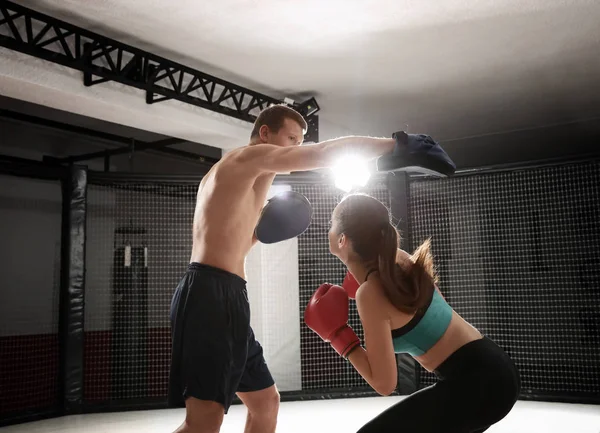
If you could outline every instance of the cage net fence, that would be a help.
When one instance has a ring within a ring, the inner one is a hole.
[[[442,291],[456,311],[505,349],[514,359],[522,375],[524,396],[585,398],[600,395],[600,230],[600,167],[598,162],[583,162],[507,172],[459,176],[449,179],[418,179],[410,182],[409,222],[411,249],[430,236]],[[86,403],[166,401],[170,356],[169,308],[173,292],[189,263],[197,183],[95,181],[88,185],[84,357],[84,399]],[[0,323],[0,403],[2,420],[15,419],[25,413],[56,413],[61,405],[59,313],[61,230],[61,183],[2,176],[1,197],[4,263]],[[271,194],[290,188],[308,197],[314,209],[312,225],[301,237],[272,245],[256,245],[246,263],[252,326],[265,351],[265,357],[282,393],[359,395],[371,390],[357,372],[303,323],[303,311],[310,297],[321,283],[341,283],[347,269],[329,253],[327,236],[331,213],[344,194],[330,184],[308,183],[274,184]],[[390,197],[384,181],[376,181],[365,191],[389,206]],[[363,334],[354,301],[350,302],[350,324],[362,339]],[[435,382],[434,376],[420,369],[421,388]],[[53,259],[40,261],[22,260],[42,255]]]
[[[523,396],[552,397],[597,398],[600,393],[600,164],[596,162],[581,162],[514,171],[462,176],[440,180],[423,179],[410,182],[410,226],[413,250],[427,237],[432,237],[432,250],[440,279],[440,290],[458,313],[505,349],[516,363],[521,375]],[[421,368],[420,387],[435,383],[436,377]]]
[[[306,196],[313,205],[313,218],[310,228],[299,240],[299,285],[301,317],[314,291],[323,283],[341,284],[347,271],[345,266],[329,252],[328,234],[332,212],[344,195],[341,191],[330,185],[313,184],[297,186],[295,189]],[[301,354],[302,390],[329,391],[343,394],[346,389],[349,394],[370,391],[369,387],[352,365],[342,358],[326,344],[302,322],[300,327],[301,331]],[[390,203],[390,196],[384,181],[378,180],[362,192],[373,196],[389,207]],[[350,301],[349,324],[361,339],[365,339],[354,301]]]
[[[87,239],[86,244],[86,292],[84,358],[84,398],[87,404],[114,402],[162,401],[166,399],[171,346],[169,312],[172,295],[190,260],[192,241],[192,223],[198,183],[134,183],[94,181],[88,187]],[[272,245],[256,244],[246,262],[249,301],[251,306],[251,325],[264,350],[265,357],[282,393],[347,392],[364,391],[366,383],[347,362],[342,359],[304,324],[303,313],[310,296],[324,282],[341,284],[347,269],[329,253],[327,235],[331,213],[344,194],[331,185],[296,184],[272,186],[270,195],[289,188],[304,194],[313,206],[313,221],[309,229],[298,238]],[[389,205],[388,192],[384,182],[374,182],[366,191]],[[362,331],[354,303],[350,302],[350,323],[362,338]]]

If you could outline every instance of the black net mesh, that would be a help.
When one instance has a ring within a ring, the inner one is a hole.
[[[305,307],[316,289],[323,283],[341,284],[346,273],[346,268],[339,260],[329,252],[328,234],[332,212],[344,194],[334,187],[327,185],[303,185],[294,187],[295,190],[305,195],[310,201],[313,207],[313,218],[311,226],[299,240],[299,265],[300,317],[303,317]],[[352,365],[338,355],[329,345],[325,343],[301,321],[301,330],[302,390],[366,388],[366,382],[356,371]],[[387,188],[383,182],[374,182],[370,188],[362,191],[377,198],[388,207],[390,200]],[[363,332],[354,301],[350,301],[350,315],[349,324],[362,340]]]
[[[59,407],[59,310],[61,247],[61,184],[57,181],[44,181],[8,176],[0,176],[0,238],[2,242],[0,265],[1,284],[0,293],[0,422],[14,422],[25,416],[54,413]]]
[[[523,394],[557,396],[596,396],[600,395],[600,193],[600,164],[589,162],[509,172],[472,175],[441,180],[422,180],[410,182],[410,219],[413,247],[432,235],[432,250],[440,277],[440,289],[457,312],[504,348],[515,361],[521,374]],[[436,377],[422,369],[421,386],[433,384]]]
[[[441,180],[415,180],[410,183],[410,224],[413,248],[431,235],[441,289],[456,311],[501,345],[514,359],[523,377],[523,392],[542,395],[590,394],[599,393],[598,344],[599,291],[598,186],[600,180],[598,164],[574,164],[523,171],[464,176]],[[187,267],[191,250],[192,222],[197,184],[94,184],[88,188],[84,395],[86,402],[165,399],[167,387],[170,356],[169,308],[173,291]],[[359,374],[303,323],[303,311],[314,290],[323,282],[341,283],[346,268],[328,252],[328,231],[331,212],[343,194],[333,186],[322,184],[295,184],[286,187],[302,193],[311,201],[314,211],[311,228],[296,240],[253,249],[248,259],[247,268],[253,328],[265,351],[265,356],[282,392],[361,392],[369,388]],[[389,192],[383,183],[375,183],[366,191],[389,205]],[[351,301],[350,324],[362,339],[362,331],[355,306]],[[421,386],[432,384],[435,377],[422,371]]]
[[[138,400],[148,398],[162,398],[166,395],[170,355],[169,309],[172,294],[189,261],[191,249],[192,222],[197,185],[147,185],[109,186],[89,185],[88,192],[87,239],[86,246],[86,291],[84,365],[84,399],[88,402],[115,400]]]
[[[166,399],[171,346],[169,316],[171,297],[189,262],[192,243],[192,222],[198,184],[169,184],[92,184],[88,189],[87,241],[86,246],[86,294],[84,360],[84,398],[87,403],[139,401],[153,398]],[[336,188],[324,185],[274,185],[274,193],[279,188],[292,189],[304,194],[314,206],[313,223],[309,230],[297,239],[273,245],[255,247],[249,256],[246,267],[252,327],[265,352],[265,357],[281,392],[302,392],[317,389],[351,389],[365,386],[365,382],[346,361],[342,360],[329,345],[324,343],[303,324],[303,312],[309,298],[322,282],[341,283],[345,274],[344,266],[328,252],[327,234],[331,212],[342,195]],[[389,205],[387,190],[383,184],[376,184],[368,191]],[[362,335],[354,303],[351,303],[351,325]]]

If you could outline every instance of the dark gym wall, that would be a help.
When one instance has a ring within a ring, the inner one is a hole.
[[[569,158],[599,152],[597,144],[600,139],[600,117],[594,119],[577,121],[558,125],[470,138],[454,139],[439,137],[430,131],[409,131],[429,133],[442,144],[460,169],[559,158]],[[52,109],[0,96],[0,153],[39,160],[45,155],[60,157],[98,151],[123,146],[77,134],[31,124],[26,122],[7,119],[2,116],[2,109],[84,127],[125,137],[132,137],[149,142],[167,138],[156,134]],[[125,171],[167,173],[197,173],[200,167],[191,161],[153,152],[135,153],[133,160],[127,155],[111,157],[111,171]],[[183,145],[174,146],[208,157],[218,159],[223,154],[220,149],[196,143],[187,143]],[[81,162],[95,170],[103,170],[103,159]],[[379,135],[389,135],[384,130]]]
[[[600,139],[600,117],[594,120],[582,121],[550,127],[518,131],[508,133],[441,142],[444,148],[454,160],[458,167],[463,169],[497,165],[502,164],[513,164],[528,161],[536,161],[548,159],[577,157],[588,154],[599,154],[600,150],[598,146]]]
[[[82,116],[0,96],[0,155],[7,155],[36,160],[42,160],[44,155],[59,158],[125,147],[123,143],[102,139],[83,133],[66,131],[40,123],[37,119],[91,130],[120,137],[127,140],[132,139],[147,142],[153,142],[169,138],[157,134]],[[135,152],[133,159],[127,154],[112,156],[110,162],[110,171],[169,173],[198,173],[199,165],[193,161],[184,159],[180,156],[168,155],[155,151]],[[222,155],[221,149],[197,143],[183,142],[172,147],[213,159],[219,159]],[[78,162],[94,170],[104,171],[104,158]]]
[[[2,248],[0,248],[0,370],[9,374],[0,374],[0,421],[11,411],[54,406],[58,404],[59,319],[58,315],[61,257],[61,231],[62,203],[60,182],[39,180],[0,175],[0,236]]]

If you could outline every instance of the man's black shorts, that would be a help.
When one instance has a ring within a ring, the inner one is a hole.
[[[256,340],[250,324],[250,312],[245,280],[236,275],[214,267],[197,263],[191,263],[176,289],[172,299],[170,312],[172,343],[172,355],[169,381],[168,400],[170,407],[181,407],[185,405],[185,398],[190,397],[222,403],[226,414],[236,392],[247,392],[261,390],[273,385],[274,381],[265,362],[261,345]]]

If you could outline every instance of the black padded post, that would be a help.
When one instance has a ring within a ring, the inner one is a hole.
[[[71,165],[69,175],[63,181],[63,209],[60,307],[59,329],[60,343],[61,388],[63,401],[63,410],[65,414],[80,413],[83,397],[83,359],[84,315],[85,259],[86,204],[87,198],[87,170]]]

